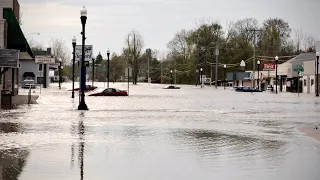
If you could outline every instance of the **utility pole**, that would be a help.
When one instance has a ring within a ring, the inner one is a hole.
[[[256,32],[259,32],[263,30],[257,29],[250,29],[246,31],[252,32],[254,33],[253,48],[253,67],[252,82],[252,88],[256,87],[255,86],[255,72],[256,58],[256,54],[255,50],[256,52],[256,46],[255,48],[256,44]]]
[[[148,76],[147,74],[148,78],[148,83],[150,86],[150,79],[149,81],[150,77],[150,73],[149,66],[150,64],[149,63],[151,55],[151,49],[147,48],[149,49],[146,49],[146,51],[148,58]]]
[[[116,59],[113,59],[114,63],[114,68],[113,72],[114,70],[113,79],[113,83],[115,83],[116,79]]]
[[[176,66],[177,68],[176,60],[175,58],[175,86],[177,83],[177,71]]]
[[[210,75],[211,81],[210,79],[211,83],[210,81],[210,87],[213,80],[213,59],[211,60],[210,69]],[[210,55],[210,57],[211,57],[211,56]]]
[[[162,61],[160,61],[161,69],[161,84],[164,82],[162,81],[163,79],[162,80],[163,76],[163,70]]]
[[[218,61],[219,55],[219,48],[217,44],[216,46],[215,54],[216,56],[216,63],[215,68],[216,66],[215,75],[215,87],[217,90],[218,86],[218,63],[219,59]]]

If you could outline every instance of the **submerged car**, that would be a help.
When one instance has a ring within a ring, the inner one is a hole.
[[[163,89],[180,89],[180,87],[174,86],[170,85],[172,86],[169,86]]]
[[[35,88],[35,81],[33,80],[24,80],[22,83],[22,88],[31,88],[29,87],[34,88]]]
[[[258,89],[247,87],[236,87],[235,90],[237,92],[261,92],[263,91]]]
[[[96,89],[97,89],[97,87],[89,85],[86,85],[85,90],[86,91],[92,91]],[[81,89],[79,88],[75,88],[74,91],[78,91]],[[68,90],[71,91],[73,90]]]
[[[88,96],[128,96],[128,95],[127,91],[117,89],[113,88],[108,88],[102,91],[91,94]]]

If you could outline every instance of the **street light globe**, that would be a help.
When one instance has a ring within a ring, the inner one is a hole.
[[[316,56],[319,57],[320,55],[320,53],[318,52],[316,52]]]
[[[108,48],[107,50],[107,54],[109,55],[110,54],[110,50]]]
[[[242,67],[245,67],[246,65],[245,61],[243,59],[240,63],[241,68]]]
[[[258,59],[257,64],[260,65],[260,60],[259,61]]]
[[[84,5],[83,7],[80,11],[81,16],[87,16],[87,10]]]
[[[200,71],[202,72],[203,70],[201,67]]]
[[[76,38],[75,35],[72,39],[72,43],[76,43]]]
[[[63,67],[65,66],[61,66],[61,69],[65,68]]]
[[[171,71],[170,69],[170,73],[173,73],[172,69]]]
[[[59,62],[62,62],[62,60],[63,59],[59,58]]]
[[[278,56],[275,56],[275,60],[278,61],[279,57],[278,59]]]
[[[227,65],[225,63],[224,66],[225,70],[227,67]]]

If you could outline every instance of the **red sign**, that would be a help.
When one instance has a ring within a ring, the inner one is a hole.
[[[262,65],[263,71],[274,71],[275,70],[275,66],[276,66],[275,62],[264,62]]]

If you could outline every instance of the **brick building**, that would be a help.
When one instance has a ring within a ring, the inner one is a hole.
[[[20,27],[19,21],[20,19],[19,14],[20,16],[20,6],[17,0],[1,0],[0,3],[0,49],[15,49],[20,51],[19,56],[19,60],[25,59],[26,60],[35,58]],[[12,90],[12,95],[14,96],[18,95],[19,83],[19,69],[17,64],[17,67],[0,67],[1,72],[0,79],[0,90],[5,89]]]

